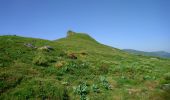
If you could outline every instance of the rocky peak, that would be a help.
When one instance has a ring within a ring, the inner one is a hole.
[[[75,34],[76,33],[71,30],[70,29],[67,33],[67,37],[71,36]]]

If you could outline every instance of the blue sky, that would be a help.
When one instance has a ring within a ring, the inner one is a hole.
[[[0,35],[11,34],[21,35],[22,36],[35,37],[52,40],[60,38],[66,36],[67,30],[72,30],[78,32],[82,32],[87,33],[100,42],[111,46],[123,49],[123,48],[127,48],[146,51],[155,51],[162,50],[170,52],[170,1],[168,0],[0,0]]]

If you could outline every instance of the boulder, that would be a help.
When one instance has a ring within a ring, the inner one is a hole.
[[[69,55],[68,53],[68,58],[73,59],[77,59],[77,57],[74,53],[70,53]]]
[[[54,50],[54,48],[50,46],[44,46],[37,49],[42,50],[46,50],[47,51]]]
[[[38,48],[34,46],[30,43],[26,43],[24,44],[26,47],[33,48]]]

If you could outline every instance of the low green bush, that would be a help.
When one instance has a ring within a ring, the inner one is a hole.
[[[91,72],[86,70],[89,68],[89,64],[85,62],[79,61],[78,60],[76,61],[70,60],[72,61],[67,61],[67,63],[65,65],[60,68],[59,73],[62,74],[62,75],[67,73],[68,74],[80,76],[90,73]]]
[[[42,53],[40,53],[36,55],[33,59],[33,64],[35,64],[41,66],[48,66],[49,62],[52,62],[53,60],[53,59],[46,55]]]
[[[166,80],[170,80],[170,72],[164,74],[164,79]]]
[[[77,87],[73,87],[74,91],[74,93],[80,95],[80,100],[87,100],[87,96],[86,96],[89,92],[87,85],[84,81],[83,83],[82,83],[78,86]]]
[[[112,88],[111,87],[105,76],[101,76],[100,79],[101,82],[104,88],[108,90]]]

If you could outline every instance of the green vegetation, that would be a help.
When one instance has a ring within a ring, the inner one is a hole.
[[[48,57],[41,53],[42,54],[38,54],[34,57],[36,58],[33,58],[33,64],[44,66],[47,66],[50,61]]]
[[[118,49],[114,48],[101,44],[86,34],[71,32],[73,31],[69,31],[66,38],[61,39],[53,41],[46,40],[33,38],[28,38],[17,36],[0,36],[0,100],[17,99],[38,99],[61,100],[106,100],[156,100],[154,99],[163,100],[168,100],[170,97],[170,59],[160,58],[152,59],[154,58],[149,56],[135,55],[129,54],[125,52]]]
[[[80,100],[86,100],[87,99],[86,95],[88,94],[88,88],[86,84],[87,83],[81,83],[78,87],[74,87],[74,92],[75,94],[79,94],[80,96]]]
[[[100,90],[98,86],[99,85],[93,84],[92,87],[92,91],[98,93],[100,92]]]
[[[104,88],[108,90],[111,89],[110,85],[106,78],[107,77],[101,76],[100,79],[102,84]]]

